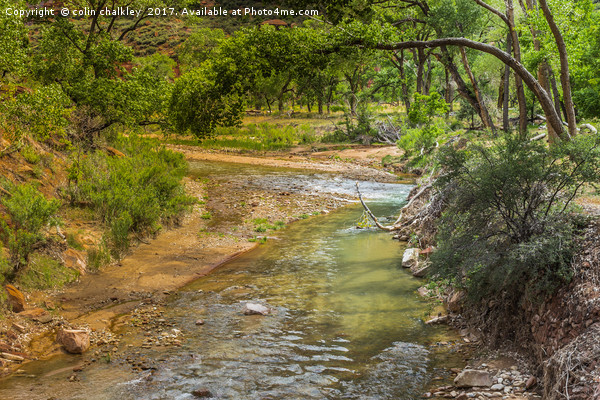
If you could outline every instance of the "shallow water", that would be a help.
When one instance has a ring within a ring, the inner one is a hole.
[[[460,357],[438,343],[457,339],[446,327],[427,326],[422,321],[429,306],[415,294],[422,281],[413,278],[400,264],[404,247],[387,233],[376,230],[354,228],[362,213],[361,206],[352,205],[329,214],[296,222],[256,249],[224,265],[209,275],[194,282],[170,297],[164,317],[184,333],[182,347],[136,348],[138,355],[154,361],[157,368],[148,380],[149,372],[134,373],[117,359],[109,364],[97,362],[79,374],[80,382],[66,382],[71,370],[58,370],[76,364],[78,357],[60,356],[27,365],[24,374],[36,377],[13,377],[0,382],[0,398],[30,399],[54,397],[58,399],[191,399],[193,389],[205,388],[220,399],[418,399],[435,378],[440,385],[448,378],[447,368],[461,366]],[[343,194],[352,190],[354,182],[320,173],[258,169],[246,170],[239,166],[196,165],[192,172],[196,176],[218,176],[222,179],[237,179],[242,173],[251,185],[268,185],[276,190],[330,190]],[[360,186],[376,214],[393,218],[411,186],[364,182]],[[260,302],[274,309],[270,316],[245,316],[240,312],[246,302]],[[126,327],[123,346],[137,341],[143,332]],[[195,320],[205,319],[205,326],[196,326]]]

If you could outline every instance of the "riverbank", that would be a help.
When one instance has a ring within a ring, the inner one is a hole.
[[[494,316],[494,301],[478,306],[468,302],[464,291],[443,283],[432,292],[421,291],[444,302],[448,313],[438,318],[458,330],[470,342],[479,343],[474,350],[474,356],[468,362],[493,378],[491,382],[498,388],[508,386],[498,380],[512,370],[526,371],[530,374],[528,380],[518,379],[520,389],[533,390],[532,395],[547,399],[567,398],[574,399],[600,399],[600,375],[596,360],[600,354],[600,349],[597,344],[597,334],[600,328],[600,309],[598,305],[600,252],[597,245],[599,237],[600,215],[597,198],[588,194],[575,200],[585,213],[585,227],[579,232],[576,245],[577,251],[571,262],[569,282],[543,301],[523,301],[511,311],[511,315]],[[404,221],[412,222],[396,232],[396,237],[400,239],[417,236],[421,249],[432,249],[436,244],[434,240],[438,221],[443,210],[439,197],[430,189],[422,191],[417,186],[411,195],[421,194],[403,213]],[[513,360],[508,371],[487,368],[499,357],[503,359],[507,356]],[[459,385],[435,389],[440,397],[455,397],[461,393]],[[483,393],[474,387],[466,392],[475,398],[494,397],[491,383]],[[497,390],[495,396],[499,397],[509,394]],[[417,270],[423,269],[422,265],[412,269]],[[428,185],[422,182],[421,187]]]
[[[61,351],[54,334],[57,329],[68,327],[89,329],[92,333],[92,339],[111,337],[116,318],[131,313],[142,305],[160,304],[167,295],[191,281],[205,275],[223,263],[255,247],[264,238],[276,235],[275,229],[298,219],[321,213],[326,213],[354,200],[352,196],[336,195],[264,188],[250,188],[242,181],[213,181],[197,177],[186,179],[186,192],[198,200],[192,212],[186,216],[179,227],[163,231],[156,238],[140,239],[138,245],[120,262],[106,266],[96,273],[86,273],[79,278],[78,282],[57,293],[31,293],[26,300],[29,309],[36,310],[28,315],[10,313],[2,323],[2,351],[14,355],[13,361],[3,357],[2,373],[7,374],[16,371],[24,361],[44,358]],[[319,161],[303,156],[251,157],[202,151],[178,146],[177,150],[183,152],[189,160],[240,162],[250,168],[265,166],[331,172],[354,179],[397,181],[396,177],[384,171],[346,159],[325,156]]]

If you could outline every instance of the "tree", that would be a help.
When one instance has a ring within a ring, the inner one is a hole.
[[[27,32],[22,19],[8,14],[8,9],[16,10],[25,8],[25,3],[21,1],[0,0],[0,10],[3,10],[0,14],[0,71],[1,77],[0,82],[2,82],[8,73],[22,73],[24,69],[27,55]]]
[[[44,84],[57,83],[77,108],[75,115],[79,138],[91,142],[96,135],[105,128],[117,123],[132,126],[144,125],[163,122],[165,100],[168,95],[168,76],[170,72],[157,67],[161,62],[157,58],[143,65],[134,61],[132,49],[123,42],[126,36],[137,29],[142,21],[148,17],[148,7],[164,4],[153,0],[125,0],[117,1],[97,0],[87,0],[82,3],[65,2],[65,6],[76,8],[87,7],[95,12],[86,26],[64,17],[57,17],[46,20],[33,55],[32,69],[33,75]],[[145,10],[129,24],[121,28],[115,23],[118,15],[99,11],[112,10],[127,6]],[[159,76],[162,71],[165,75]]]
[[[395,0],[390,2],[386,2],[385,7],[377,14],[381,20],[368,26],[356,21],[348,21],[338,27],[339,31],[336,35],[338,41],[332,44],[332,51],[343,46],[359,46],[394,51],[414,49],[426,49],[440,48],[443,52],[444,47],[452,46],[465,47],[492,55],[497,58],[513,70],[517,77],[521,79],[534,94],[540,103],[548,122],[561,140],[568,140],[570,135],[563,130],[561,119],[554,107],[552,99],[549,93],[531,73],[523,66],[515,49],[516,45],[515,35],[511,35],[515,57],[500,48],[486,42],[485,32],[481,32],[475,40],[468,37],[473,35],[466,31],[459,33],[465,36],[454,36],[453,31],[448,34],[442,29],[436,29],[436,39],[422,40],[420,35],[413,27],[419,24],[424,27],[429,26],[433,29],[436,21],[441,26],[437,20],[433,22],[429,17],[434,6],[449,4],[449,2]],[[510,0],[507,3],[507,14],[502,13],[490,7],[484,7],[498,16],[511,28],[515,25],[512,4]],[[550,27],[554,33],[554,41],[557,47],[561,47],[561,30]],[[561,66],[561,73],[564,77],[569,75],[567,59],[563,59]],[[547,25],[552,25],[552,17],[556,16],[548,9],[546,20]],[[392,20],[389,16],[389,10],[395,8],[399,10]],[[423,19],[415,16],[415,9],[421,15],[430,19]],[[377,10],[378,4],[373,4],[373,10]],[[573,105],[565,103],[565,109]],[[447,56],[440,59],[448,61]],[[453,3],[458,5],[462,3],[458,1]],[[478,1],[480,5],[485,3]],[[463,19],[466,23],[470,21]]]

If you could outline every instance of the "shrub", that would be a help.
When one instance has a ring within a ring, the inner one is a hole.
[[[38,253],[33,253],[28,267],[19,276],[18,281],[23,288],[30,289],[48,289],[62,286],[77,279],[79,275],[78,271],[65,267],[58,261],[46,255]]]
[[[107,264],[111,261],[110,253],[104,241],[96,248],[89,248],[87,251],[87,269],[93,272],[100,270],[99,269],[103,266]]]
[[[2,204],[6,207],[10,220],[10,225],[4,220],[0,221],[0,229],[3,241],[8,244],[12,262],[16,271],[26,264],[35,246],[44,241],[44,236],[41,232],[42,228],[53,222],[57,222],[55,215],[60,205],[57,199],[48,200],[38,191],[36,186],[30,183],[19,185],[7,183],[8,190],[12,195],[2,199]]]
[[[108,241],[117,254],[121,254],[128,246],[125,232],[148,232],[153,233],[159,230],[162,222],[174,222],[193,203],[193,199],[185,194],[181,179],[185,175],[187,166],[183,155],[170,151],[148,140],[133,137],[129,139],[119,139],[116,144],[127,156],[123,157],[111,157],[101,150],[73,162],[69,171],[69,183],[67,192],[73,204],[89,204],[96,212],[98,216],[109,228]]]
[[[437,137],[444,133],[443,129],[436,125],[429,125],[422,128],[416,128],[407,130],[407,133],[400,138],[397,143],[397,146],[405,152],[405,156],[411,156],[415,152],[419,152],[420,154],[427,153],[435,146]]]
[[[437,187],[446,200],[447,207],[439,223],[438,250],[431,256],[434,272],[439,277],[453,279],[465,288],[473,301],[489,300],[495,296],[502,296],[504,304],[509,308],[524,297],[530,300],[541,300],[570,278],[570,261],[575,249],[574,238],[578,225],[571,202],[583,185],[595,182],[600,178],[600,139],[596,136],[580,136],[568,143],[548,149],[543,144],[507,137],[490,147],[472,145],[462,152],[449,147],[440,150],[439,161],[447,173],[438,180]]]

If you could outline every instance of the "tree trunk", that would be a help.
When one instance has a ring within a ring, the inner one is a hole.
[[[540,84],[546,91],[551,96],[550,86],[548,78],[547,69],[548,65],[545,60],[538,65],[538,69],[537,73]],[[538,31],[534,27],[530,25],[530,31],[532,35],[533,39],[534,50],[537,52],[541,52],[541,44],[538,38]],[[560,139],[555,131],[550,124],[547,126],[548,136],[548,141],[553,143],[559,141]],[[527,0],[527,6],[530,10],[534,10],[534,4],[533,0]],[[534,110],[532,106],[532,116]],[[521,4],[522,8],[523,6],[522,2]],[[559,116],[560,118],[560,111]]]
[[[561,112],[560,95],[557,87],[556,78],[554,73],[550,64],[547,64],[547,67],[549,76],[549,80],[551,84],[554,99],[554,103],[556,111],[560,118]]]
[[[515,86],[519,107],[519,132],[522,138],[526,138],[527,132],[527,107],[525,93],[521,76],[515,72]],[[512,0],[506,0],[506,15],[508,23],[507,24],[511,35],[514,58],[517,62],[521,62],[520,44],[518,36],[514,28],[515,27],[514,16],[514,9]]]
[[[471,82],[476,99],[479,106],[480,114],[485,127],[495,133],[495,127],[492,120],[488,110],[484,102],[476,80],[469,65],[468,61],[464,47],[459,47],[460,52],[463,65],[468,76]]]
[[[576,119],[571,92],[570,77],[566,46],[562,35],[558,27],[555,22],[546,0],[539,0],[539,3],[545,18],[555,39],[558,49],[561,67],[560,76],[563,93],[563,99],[566,111],[569,135],[574,137],[577,133]]]
[[[417,84],[416,91],[421,94],[423,94],[423,86],[424,73],[425,59],[425,54],[423,49],[417,49],[417,55],[416,59],[417,67]]]
[[[446,68],[452,77],[452,78],[457,85],[457,90],[460,96],[464,98],[476,111],[485,126],[484,118],[483,118],[479,103],[470,88],[466,84],[462,78],[447,49],[445,46],[440,46],[442,54],[439,58],[439,60]]]
[[[510,69],[507,64],[505,66],[503,88],[503,101],[502,105],[503,117],[503,130],[508,133],[510,128],[509,123],[509,102],[510,80]],[[512,40],[510,32],[507,35],[507,54],[511,54]]]
[[[393,59],[392,62],[396,67],[399,71],[401,80],[401,84],[402,100],[405,106],[407,113],[410,108],[410,96],[408,90],[407,78],[405,73],[404,64],[405,59],[403,49],[399,53],[400,55],[398,56],[398,52],[394,52],[395,63]]]
[[[445,102],[450,105],[449,109],[449,112],[452,111],[452,97],[451,88],[450,75],[448,69],[444,69],[445,75],[445,90],[444,94]]]
[[[428,95],[430,94],[431,78],[432,67],[431,64],[431,58],[428,54],[427,57],[427,69],[425,73],[424,83],[423,94]]]

